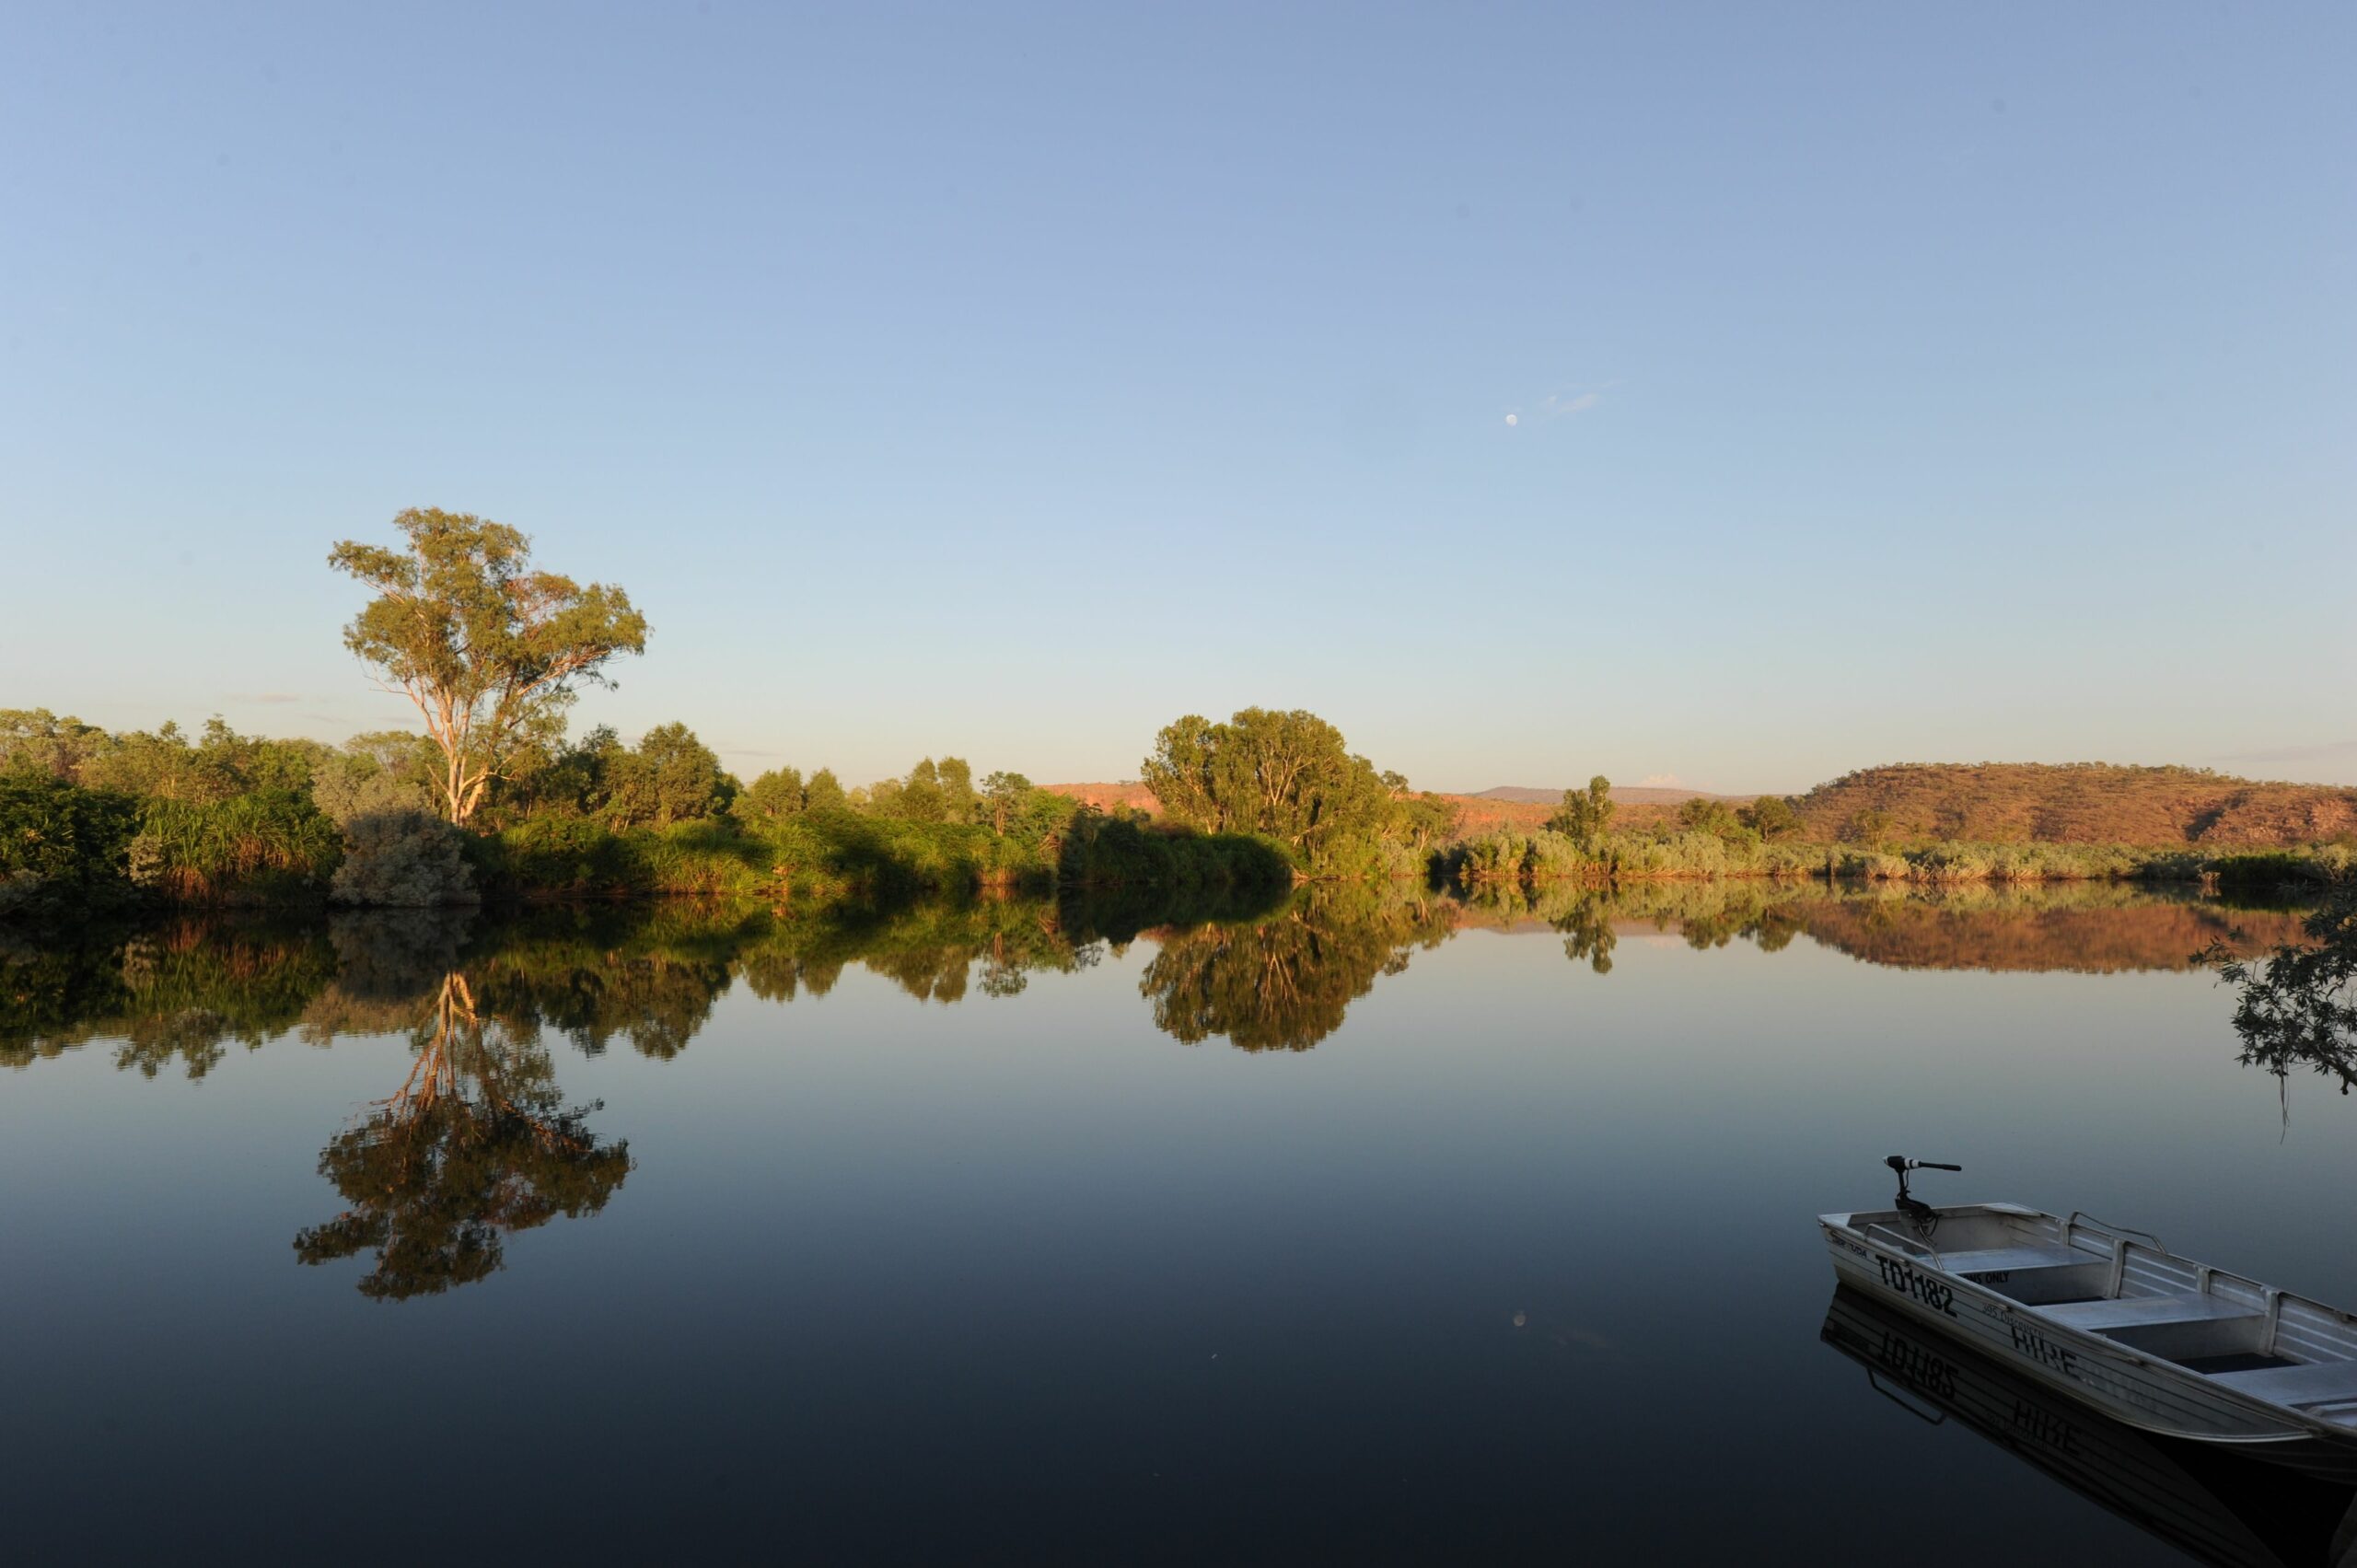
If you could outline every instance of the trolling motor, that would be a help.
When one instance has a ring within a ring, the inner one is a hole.
[[[1961,1165],[1918,1160],[1894,1155],[1885,1158],[1884,1163],[1898,1175],[1898,1186],[1897,1206],[1899,1211],[1920,1223],[1930,1219],[1934,1215],[1932,1206],[1911,1196],[1909,1191],[1908,1172],[1918,1169],[1933,1169],[1961,1172]]]

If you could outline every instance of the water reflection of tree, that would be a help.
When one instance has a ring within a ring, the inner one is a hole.
[[[1566,906],[1552,912],[1548,922],[1564,936],[1564,956],[1574,963],[1585,962],[1598,976],[1610,974],[1617,940],[1608,889],[1581,888]]]
[[[113,1042],[117,1067],[153,1078],[176,1063],[189,1079],[202,1079],[223,1060],[232,1041],[252,1051],[289,1028],[336,970],[333,952],[316,927],[248,923],[227,931],[201,921],[176,921],[147,927],[104,927],[64,933],[41,942],[0,932],[0,1065],[21,1066],[99,1039]]]
[[[710,1022],[716,1002],[740,975],[753,994],[773,1002],[827,993],[847,968],[862,965],[921,1001],[1017,994],[1034,974],[1086,969],[1109,948],[1081,902],[983,899],[789,909],[691,904],[541,910],[496,916],[438,911],[377,912],[281,929],[231,919],[62,933],[45,941],[0,929],[0,1065],[23,1065],[99,1039],[114,1042],[120,1065],[153,1076],[175,1062],[200,1078],[238,1040],[253,1048],[291,1030],[321,1046],[341,1036],[407,1032],[447,973],[463,974],[479,1016],[521,1043],[552,1032],[594,1055],[622,1040],[657,1061],[676,1057]]]
[[[2357,1084],[2357,878],[2344,877],[2327,889],[2319,905],[2301,919],[2300,940],[2279,943],[2262,957],[2240,957],[2223,945],[2213,946],[2199,957],[2220,965],[2222,977],[2239,993],[2233,1024],[2242,1042],[2241,1062],[2262,1067],[2286,1081],[2295,1067],[2337,1079],[2344,1096]]]
[[[300,1232],[294,1244],[300,1262],[315,1265],[373,1252],[375,1264],[358,1283],[363,1295],[389,1301],[438,1294],[483,1278],[502,1267],[505,1234],[600,1211],[632,1168],[625,1142],[603,1143],[585,1123],[597,1106],[563,1107],[548,1054],[534,1041],[519,1041],[484,1016],[465,974],[445,974],[415,1038],[417,1055],[401,1088],[323,1149],[319,1167],[351,1206],[333,1219]]]
[[[1318,885],[1306,897],[1245,904],[1206,889],[1167,896],[1114,889],[1047,900],[1000,898],[780,908],[674,903],[465,916],[438,912],[353,915],[291,928],[236,921],[184,922],[40,940],[0,933],[0,1064],[22,1065],[90,1040],[109,1041],[123,1069],[203,1076],[238,1042],[253,1048],[294,1028],[321,1045],[341,1035],[405,1032],[447,973],[464,974],[480,1016],[521,1045],[552,1032],[595,1054],[622,1041],[657,1061],[678,1056],[711,1021],[717,999],[740,979],[755,996],[776,1003],[825,995],[849,969],[862,966],[918,1000],[949,1003],[1018,994],[1039,975],[1083,970],[1151,928],[1161,945],[1147,989],[1161,1022],[1190,1040],[1221,1034],[1270,1045],[1321,1036],[1401,944],[1434,943],[1462,925],[1553,929],[1569,960],[1608,974],[1633,932],[1674,934],[1697,950],[1747,942],[1771,953],[1801,936],[1876,965],[1999,970],[2185,969],[2192,953],[2220,939],[2245,954],[2295,934],[2297,914],[2235,908],[2118,886],[1915,889],[1770,881],[1486,884],[1458,900],[1364,885]],[[1259,970],[1274,989],[1258,1027],[1246,1015],[1258,1004],[1229,979]]]
[[[951,1004],[966,999],[971,987],[993,998],[1024,992],[1033,973],[1075,971],[1097,963],[1106,947],[1062,903],[1034,899],[985,897],[892,905],[857,905],[775,914],[749,935],[736,961],[754,993],[777,1002],[830,992],[846,968],[858,963],[918,1000]]]
[[[1314,889],[1274,917],[1166,933],[1139,985],[1152,1005],[1155,1027],[1190,1044],[1222,1036],[1245,1051],[1307,1050],[1339,1028],[1350,1003],[1369,992],[1377,977],[1403,970],[1413,950],[1444,943],[1456,930],[1450,904],[1434,898],[1391,895],[1388,891],[1347,886]]]

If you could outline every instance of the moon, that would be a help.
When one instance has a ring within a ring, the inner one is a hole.
[[[1518,423],[1518,414],[1509,413],[1504,417],[1505,424],[1510,427],[1516,426]]]

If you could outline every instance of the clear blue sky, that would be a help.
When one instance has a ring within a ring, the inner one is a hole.
[[[1043,779],[1127,777],[1169,717],[1257,703],[1316,709],[1377,761],[1434,788],[1668,775],[1710,788],[1784,788],[1893,759],[2184,761],[2272,776],[2357,781],[2357,7],[2177,6],[850,7],[805,11],[717,0],[647,6],[12,6],[0,25],[0,700],[128,726],[221,713],[241,728],[331,738],[402,721],[339,645],[358,596],[322,558],[412,504],[475,511],[528,529],[552,567],[626,586],[656,629],[648,654],[579,714],[625,732],[684,718],[739,769],[829,763],[855,782],[947,751]]]

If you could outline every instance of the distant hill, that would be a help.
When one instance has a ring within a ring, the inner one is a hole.
[[[2309,784],[2258,783],[2190,768],[2085,764],[1900,764],[1866,769],[1817,786],[1794,801],[1808,839],[1829,842],[1867,830],[1886,840],[1949,839],[1985,842],[2111,842],[2145,845],[2193,842],[2221,847],[2292,845],[2357,835],[2357,789]]]
[[[1102,810],[1109,810],[1118,805],[1150,813],[1159,813],[1159,800],[1148,787],[1134,780],[1117,783],[1073,783],[1051,784],[1039,786],[1050,792],[1067,796]]]
[[[1694,798],[1715,798],[1746,805],[1758,796],[1751,795],[1718,795],[1682,787],[1612,785],[1609,796],[1617,804],[1631,806],[1674,806]],[[1566,793],[1563,789],[1529,786],[1501,785],[1457,798],[1556,806]]]

